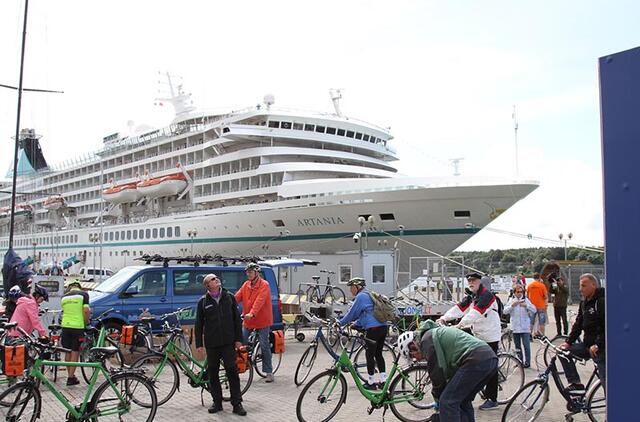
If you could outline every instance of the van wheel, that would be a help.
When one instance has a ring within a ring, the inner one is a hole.
[[[107,321],[103,323],[108,337],[112,339],[116,344],[119,344],[122,328],[122,324],[118,322],[114,321]]]

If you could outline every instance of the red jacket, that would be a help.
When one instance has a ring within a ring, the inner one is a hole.
[[[243,306],[243,315],[250,313],[254,315],[252,319],[245,319],[243,323],[244,327],[250,329],[259,329],[272,326],[273,322],[271,295],[269,283],[259,276],[254,286],[251,285],[251,280],[246,280],[239,290],[235,294],[236,301]]]

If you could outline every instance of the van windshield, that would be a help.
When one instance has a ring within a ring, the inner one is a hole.
[[[130,267],[121,269],[108,279],[99,284],[94,290],[100,292],[108,293],[112,293],[116,291],[125,283],[130,280],[132,276],[140,270],[137,268],[132,268]]]

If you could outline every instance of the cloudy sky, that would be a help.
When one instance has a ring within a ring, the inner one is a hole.
[[[269,92],[282,107],[332,111],[328,88],[343,88],[343,113],[391,128],[402,174],[418,176],[452,175],[451,158],[464,158],[460,167],[465,176],[487,175],[516,178],[512,108],[517,105],[519,178],[540,180],[541,187],[491,224],[491,228],[556,240],[558,234],[572,232],[577,244],[602,245],[603,238],[597,58],[640,45],[640,3],[629,1],[482,1],[324,1],[320,2],[280,1],[112,1],[106,2],[30,0],[25,87],[65,90],[63,95],[26,93],[23,100],[22,127],[33,127],[43,136],[42,145],[49,161],[55,163],[101,147],[102,137],[127,127],[127,121],[164,127],[172,118],[171,111],[154,106],[159,70],[181,75],[198,106],[205,109],[234,108],[255,105]],[[17,85],[24,0],[0,1],[0,84]],[[0,175],[9,169],[15,125],[16,91],[0,90]],[[551,245],[485,230],[462,246],[463,250]]]

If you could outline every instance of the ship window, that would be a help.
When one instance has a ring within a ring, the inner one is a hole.
[[[471,214],[470,211],[466,210],[455,210],[454,213],[454,218],[470,218]]]
[[[304,129],[306,131],[314,131],[314,126],[316,125],[310,124],[305,124]]]
[[[119,239],[119,232],[115,232],[115,240],[118,241]]]
[[[153,231],[153,236],[152,236],[154,239],[157,238],[158,233],[158,229],[156,228],[154,228]]]
[[[291,129],[291,122],[281,122],[281,128],[284,129]]]
[[[330,134],[334,135],[336,132],[336,128],[328,127],[326,129],[326,133],[329,134]]]
[[[121,231],[120,234],[121,240],[125,240],[125,231]]]
[[[324,133],[325,131],[325,127],[323,126],[316,126],[316,127],[315,131],[319,133]]]
[[[362,134],[360,133],[356,133],[355,136],[355,138],[359,140],[362,139]]]
[[[345,130],[343,129],[338,129],[337,132],[338,136],[344,136],[345,134]]]
[[[392,213],[382,213],[384,214],[380,214],[380,218],[382,221],[395,220],[394,214]]]
[[[277,121],[269,121],[268,126],[271,128],[279,128],[279,123],[281,122]]]
[[[296,130],[303,130],[303,124],[301,123],[293,123],[293,129]]]
[[[173,235],[173,229],[172,227],[168,227],[167,230],[167,237],[172,237]]]
[[[180,227],[178,226],[176,226],[174,231],[175,233],[175,237],[180,237]]]
[[[369,135],[365,134],[364,133],[363,140],[365,141],[369,141]]]
[[[230,128],[228,127],[224,127],[223,129],[223,133],[227,133],[230,132]]]
[[[151,229],[146,229],[145,235],[147,236],[144,236],[148,239],[151,238]]]
[[[354,132],[352,131],[347,131],[346,134],[347,137],[352,138],[354,137]]]
[[[133,239],[136,240],[137,240],[138,235],[138,231],[137,230],[133,230]]]
[[[118,256],[118,251],[115,251],[115,256]]]
[[[127,240],[131,240],[131,231],[129,230],[127,230]]]
[[[143,239],[144,237],[144,230],[142,229],[139,230],[139,236],[138,234],[139,239]]]
[[[375,143],[376,143],[376,138],[372,136],[370,139],[370,142]]]
[[[165,229],[164,227],[159,229],[159,236],[160,238],[164,238],[165,236]]]
[[[285,225],[283,221],[284,220],[272,220],[273,224],[277,227],[284,227]]]

